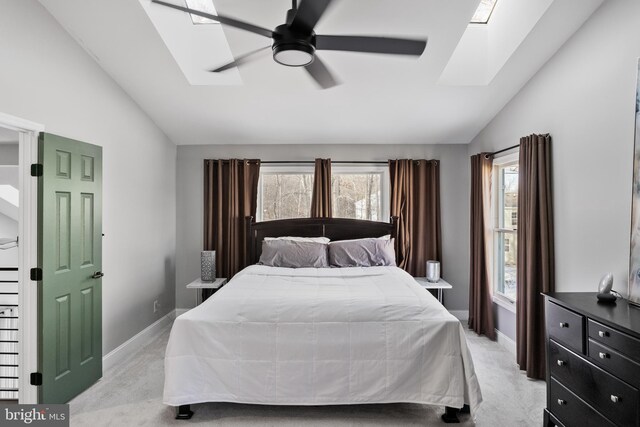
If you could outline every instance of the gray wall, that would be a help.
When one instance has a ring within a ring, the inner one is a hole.
[[[15,238],[18,234],[18,222],[11,218],[1,213],[0,214],[0,238]],[[17,248],[12,248],[10,249],[0,250],[0,267],[18,267],[18,252]]]
[[[8,184],[19,188],[19,173],[17,167],[6,167],[9,166],[18,166],[18,145],[4,143],[0,145],[0,184]],[[0,199],[0,238],[14,238],[18,236],[18,222],[13,218],[4,213],[1,206],[8,206],[14,208],[7,202]],[[12,248],[10,249],[0,250],[0,267],[18,267],[18,248]]]
[[[19,159],[19,150],[17,144],[8,144],[2,143],[4,144],[0,144],[0,165],[18,165]]]
[[[634,108],[638,59],[640,55],[640,2],[632,0],[616,0],[606,2],[533,78],[473,141],[469,148],[469,154],[503,148],[517,143],[520,137],[533,133],[550,133],[553,138],[553,174],[556,264],[556,290],[561,291],[595,291],[600,277],[609,270],[615,274],[615,290],[626,294],[629,257],[630,220],[634,134]]]
[[[175,170],[176,148],[140,108],[69,35],[36,0],[0,0],[0,97],[0,112],[43,124],[49,132],[103,146],[103,228],[105,235],[103,242],[103,350],[106,354],[173,309],[175,305]],[[157,298],[162,308],[153,314],[153,302]]]
[[[629,251],[632,170],[634,137],[634,109],[637,71],[640,52],[640,2],[629,0],[607,1],[482,132],[475,138],[470,147],[470,153],[501,148],[518,143],[519,137],[535,132],[552,134],[553,142],[554,213],[556,245],[557,289],[561,291],[594,291],[600,277],[607,271],[614,272],[617,291],[626,291]]]
[[[185,289],[185,285],[199,276],[200,254],[202,249],[203,219],[203,158],[259,158],[263,160],[312,160],[317,157],[328,157],[334,160],[363,160],[378,161],[393,158],[418,158],[437,159],[441,161],[441,205],[443,248],[443,276],[453,285],[453,289],[445,292],[445,305],[452,310],[468,310],[468,273],[469,251],[468,237],[469,211],[469,166],[466,145],[256,145],[209,145],[205,146],[179,146],[177,166],[177,206],[176,305],[180,308],[192,307],[194,303],[194,291]]]

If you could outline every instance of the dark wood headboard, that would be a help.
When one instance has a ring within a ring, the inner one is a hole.
[[[333,241],[372,237],[379,237],[390,234],[395,239],[397,235],[397,217],[392,217],[390,223],[373,221],[339,218],[300,218],[258,222],[254,222],[253,217],[249,216],[246,219],[247,235],[247,246],[249,253],[249,264],[254,264],[258,262],[261,254],[263,238],[268,237],[297,236],[302,237],[327,237]]]

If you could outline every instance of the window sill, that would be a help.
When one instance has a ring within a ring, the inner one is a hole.
[[[499,295],[493,295],[492,299],[495,304],[500,306],[514,313],[516,313],[516,306],[515,301],[512,301],[506,298]]]

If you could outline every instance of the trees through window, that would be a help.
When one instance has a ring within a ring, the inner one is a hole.
[[[341,166],[332,166],[332,216],[338,218],[348,218],[381,221],[389,221],[389,185],[388,168],[385,166],[373,165]],[[301,166],[262,166],[259,180],[257,221],[264,221],[293,218],[309,218],[314,179],[313,167]]]
[[[495,213],[494,232],[494,293],[510,301],[515,301],[517,293],[517,244],[518,188],[519,168],[517,160],[507,160],[503,159],[494,160],[494,181],[493,193]],[[514,158],[510,155],[509,159]]]

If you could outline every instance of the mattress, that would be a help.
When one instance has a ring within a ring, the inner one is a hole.
[[[244,269],[212,297],[174,320],[166,352],[163,403],[174,406],[204,402],[230,402],[281,405],[322,405],[409,402],[460,407],[468,403],[474,412],[483,400],[462,325],[428,292],[415,282],[411,276],[397,267],[291,269],[255,265]]]

